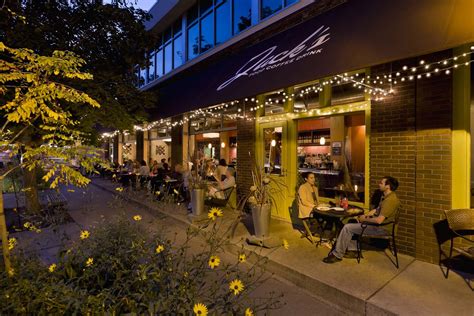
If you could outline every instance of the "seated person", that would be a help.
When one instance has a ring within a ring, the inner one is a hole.
[[[333,263],[341,261],[344,255],[355,259],[357,255],[357,247],[356,240],[353,240],[353,235],[359,235],[362,231],[362,223],[367,222],[379,224],[393,220],[400,206],[400,202],[395,192],[399,185],[398,180],[390,176],[386,176],[379,182],[379,189],[384,193],[378,207],[367,213],[367,215],[361,215],[358,219],[359,223],[351,223],[344,225],[338,237],[335,248],[331,251],[327,257],[323,259],[323,262],[328,263]],[[385,227],[372,226],[368,225],[365,231],[372,235],[384,235],[388,233]]]
[[[299,218],[307,218],[311,217],[312,210],[318,205],[319,200],[318,189],[315,183],[316,181],[315,174],[311,172],[303,173],[303,177],[306,182],[299,187],[298,192]]]
[[[236,183],[234,175],[235,175],[235,169],[231,168],[227,168],[226,175],[226,177],[224,181],[217,180],[217,183],[209,186],[208,196],[220,199],[225,199],[225,196],[223,191],[230,188],[235,186]]]
[[[224,180],[226,176],[225,175],[226,172],[228,167],[226,162],[225,159],[220,159],[217,167],[215,170],[214,177],[216,180],[220,180],[222,181]]]

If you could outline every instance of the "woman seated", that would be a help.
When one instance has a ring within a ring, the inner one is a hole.
[[[226,197],[224,193],[224,191],[235,186],[236,183],[235,178],[235,169],[231,168],[227,168],[226,173],[226,177],[224,181],[217,179],[217,183],[212,185],[209,185],[208,190],[208,196],[211,197],[219,199],[225,199]]]
[[[298,191],[299,217],[303,219],[311,217],[312,212],[319,202],[319,198],[318,189],[315,183],[316,181],[315,174],[311,172],[302,174],[305,181],[305,183],[300,186]]]

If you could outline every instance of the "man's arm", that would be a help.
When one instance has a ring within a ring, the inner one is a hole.
[[[366,222],[378,224],[384,223],[383,222],[386,216],[380,215],[376,217],[371,217],[367,215],[362,215],[358,217],[359,222]]]

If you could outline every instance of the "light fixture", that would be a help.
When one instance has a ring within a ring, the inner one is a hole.
[[[325,137],[321,137],[319,141],[320,145],[325,145],[326,142]]]
[[[276,141],[274,138],[271,142],[271,146],[274,147],[276,146]]]
[[[218,133],[203,133],[203,137],[206,138],[217,138],[221,135]]]
[[[221,142],[221,148],[225,148],[226,146],[225,142]]]
[[[208,145],[209,150],[210,149],[212,148],[212,144],[210,142]]]

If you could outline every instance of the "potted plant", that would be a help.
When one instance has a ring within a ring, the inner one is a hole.
[[[197,162],[197,159],[192,159],[194,165],[190,168],[192,169],[187,171],[188,174],[191,203],[192,214],[195,216],[201,216],[204,212],[204,203],[205,197],[207,190],[208,184],[206,180],[202,177],[200,172],[200,168]],[[188,162],[188,169],[190,164]]]

